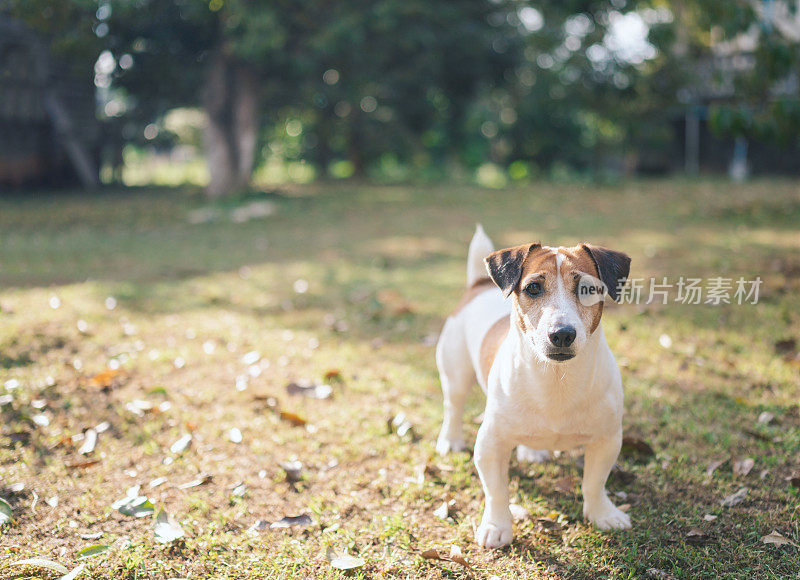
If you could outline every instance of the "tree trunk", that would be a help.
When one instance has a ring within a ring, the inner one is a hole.
[[[207,116],[207,123],[204,140],[210,177],[206,195],[213,198],[229,195],[249,186],[255,159],[258,140],[259,118],[259,81],[257,75],[247,65],[237,62],[221,50],[212,57],[207,75],[203,101]]]

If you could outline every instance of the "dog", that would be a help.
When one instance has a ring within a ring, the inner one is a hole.
[[[620,372],[604,336],[601,321],[605,296],[615,300],[629,273],[630,258],[623,253],[588,244],[554,248],[534,243],[494,251],[494,246],[479,223],[469,247],[467,270],[467,290],[454,312],[446,320],[437,345],[436,358],[444,399],[444,418],[435,449],[441,455],[466,449],[462,425],[463,406],[472,384],[477,380],[487,397],[483,421],[478,432],[473,458],[485,493],[485,509],[475,540],[484,548],[499,548],[513,541],[512,518],[509,508],[508,472],[510,455],[516,445],[518,460],[544,461],[552,450],[566,450],[583,445],[585,454],[582,487],[584,518],[601,530],[631,528],[630,518],[607,498],[605,483],[620,451],[622,438],[623,392]]]

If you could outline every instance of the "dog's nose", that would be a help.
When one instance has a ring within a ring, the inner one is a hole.
[[[563,326],[550,331],[548,335],[552,344],[557,347],[569,347],[574,341],[576,337],[576,331],[574,327],[570,326]]]

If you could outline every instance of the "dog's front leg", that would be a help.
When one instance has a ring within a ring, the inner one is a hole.
[[[630,517],[615,506],[607,496],[605,485],[611,470],[619,454],[621,443],[621,431],[614,436],[610,438],[596,440],[586,446],[582,490],[584,501],[584,517],[600,530],[631,528]]]
[[[489,421],[485,421],[479,429],[475,446],[474,461],[483,486],[485,497],[485,509],[481,523],[476,532],[476,542],[483,547],[491,549],[501,547],[510,543],[513,537],[512,520],[509,505],[508,473],[510,456],[513,445],[492,429]]]

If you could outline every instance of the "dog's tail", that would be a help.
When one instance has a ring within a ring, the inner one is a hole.
[[[467,264],[467,279],[466,284],[468,288],[472,286],[481,279],[488,278],[488,275],[484,261],[485,257],[494,251],[494,247],[492,242],[480,224],[476,224],[476,229],[470,244],[469,248]]]

